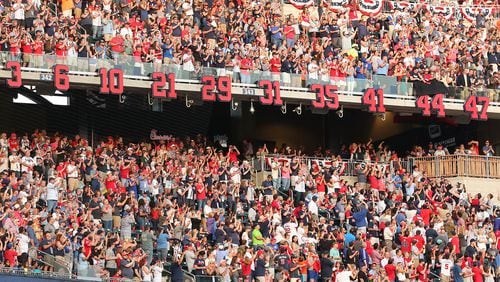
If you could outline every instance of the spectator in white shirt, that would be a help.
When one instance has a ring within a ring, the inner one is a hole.
[[[313,220],[317,221],[319,218],[319,209],[317,203],[316,203],[318,198],[317,196],[313,196],[311,201],[308,204],[308,209],[311,214],[313,218]]]
[[[61,181],[61,179],[56,179],[52,177],[50,179],[49,177],[49,182],[47,185],[47,192],[46,196],[47,204],[47,212],[50,214],[54,212],[55,208],[57,205],[59,197],[59,191],[58,191]]]

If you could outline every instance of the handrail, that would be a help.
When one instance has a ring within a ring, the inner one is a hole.
[[[413,166],[413,160],[407,159],[400,159],[383,162],[374,162],[372,161],[368,162],[363,160],[351,159],[339,159],[332,157],[322,157],[300,156],[276,154],[267,154],[253,160],[254,166],[259,164],[259,170],[266,172],[271,172],[270,160],[275,157],[276,157],[282,161],[286,160],[290,160],[293,158],[297,158],[300,160],[305,162],[309,169],[311,168],[313,163],[324,166],[326,164],[330,164],[335,166],[339,169],[342,169],[342,176],[356,176],[355,172],[355,168],[358,163],[362,166],[369,165],[377,165],[380,169],[394,173],[398,170],[403,169],[407,171],[411,171]]]
[[[30,251],[34,251],[36,252],[36,256],[34,259],[47,265],[55,268],[62,267],[65,269],[68,274],[72,274],[72,270],[73,266],[72,258],[70,261],[58,259],[57,257],[48,253],[42,251],[34,247],[30,247]],[[54,263],[55,264],[52,264],[42,259],[38,259],[38,255],[49,256],[53,259]]]
[[[58,9],[56,4],[51,2],[50,1],[47,5],[47,7],[52,14],[53,15],[57,17],[58,17]]]
[[[496,156],[475,155],[459,154],[454,155],[423,157],[415,157],[409,158],[420,170],[426,173],[428,177],[432,178],[441,177],[470,177],[485,178],[500,179],[500,157]]]
[[[0,267],[0,275],[2,274],[6,274],[14,276],[36,277],[46,278],[54,280],[62,279],[65,280],[76,280],[74,279],[73,279],[72,275],[62,275],[54,272],[50,272],[38,270],[32,270],[16,268],[2,267]]]

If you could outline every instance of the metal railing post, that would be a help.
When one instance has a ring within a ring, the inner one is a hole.
[[[485,157],[485,162],[486,178],[490,178],[490,164],[489,157],[487,154]]]
[[[435,163],[435,173],[436,177],[440,177],[440,162],[439,158],[441,157],[438,156],[434,156],[435,160],[434,159]]]
[[[470,168],[470,159],[468,155],[465,155],[464,158],[464,171],[463,176],[466,177],[468,176]]]

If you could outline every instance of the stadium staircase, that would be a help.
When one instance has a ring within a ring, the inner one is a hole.
[[[53,268],[55,273],[61,276],[71,277],[73,266],[73,256],[71,253],[62,260],[54,256],[40,250],[32,246],[29,253],[32,254],[31,259],[33,259],[39,263],[41,267],[44,266],[49,266]]]

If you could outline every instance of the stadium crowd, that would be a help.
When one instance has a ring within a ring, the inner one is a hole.
[[[146,62],[154,65],[155,70],[162,70],[162,64],[181,65],[184,72],[193,78],[204,67],[222,68],[238,82],[253,83],[250,73],[255,70],[270,76],[282,71],[281,80],[284,85],[306,85],[306,81],[335,81],[353,88],[353,79],[369,79],[375,75],[396,77],[398,81],[421,82],[425,84],[435,81],[447,87],[459,87],[460,91],[451,91],[450,95],[465,95],[470,92],[489,93],[485,89],[498,89],[500,78],[498,67],[500,56],[499,36],[500,20],[493,15],[486,17],[481,13],[476,13],[476,19],[472,22],[453,16],[449,19],[433,15],[422,7],[415,10],[388,10],[375,16],[362,15],[353,1],[335,13],[323,5],[309,7],[296,14],[283,14],[283,6],[279,0],[263,1],[223,1],[179,0],[175,1],[81,0],[62,0],[55,3],[46,0],[2,1],[0,8],[2,18],[0,47],[2,51],[8,51],[27,66],[39,66],[44,63],[41,54],[54,54],[60,61],[84,71],[95,71],[108,58],[118,63],[126,54],[138,62]],[[134,71],[141,73],[140,63]]]
[[[269,152],[266,146],[254,149],[252,142],[245,140],[240,148],[230,144],[226,149],[200,135],[193,138],[175,138],[171,136],[155,136],[156,141],[129,143],[118,137],[109,137],[93,147],[81,136],[69,137],[37,130],[32,134],[0,134],[0,261],[3,266],[31,271],[62,271],[61,261],[74,262],[74,272],[81,276],[110,277],[119,281],[162,281],[162,272],[167,264],[171,281],[183,281],[183,270],[198,276],[203,281],[216,275],[222,281],[494,281],[500,273],[500,211],[494,205],[493,195],[470,195],[463,184],[450,182],[444,178],[430,179],[415,166],[410,173],[402,168],[392,171],[376,164],[398,159],[398,155],[382,142],[376,146],[372,141],[342,147],[337,152],[318,150],[314,153],[317,157],[324,156],[332,162],[306,164],[302,154],[285,145],[272,151],[290,159],[284,163],[277,157],[266,158]],[[342,158],[359,160],[353,173],[358,179],[350,184],[343,176]],[[462,153],[492,155],[494,151],[488,142],[480,148],[476,140]],[[442,148],[416,146],[412,153],[440,156]],[[262,183],[255,183],[256,174],[269,171]]]

